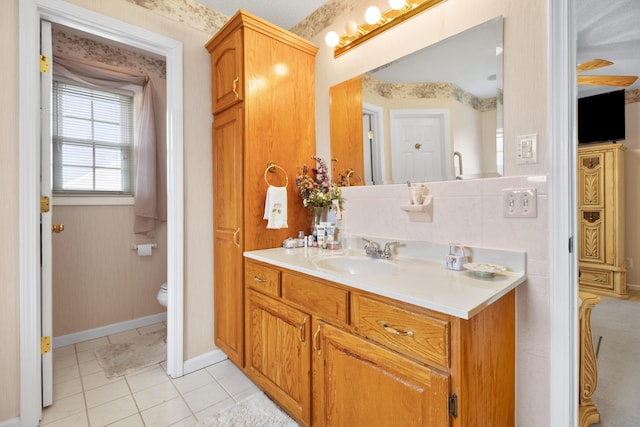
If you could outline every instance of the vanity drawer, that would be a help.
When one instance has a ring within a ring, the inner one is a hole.
[[[255,263],[251,261],[245,261],[245,286],[252,288],[273,296],[280,296],[280,284],[281,272],[276,269],[268,267],[264,265]]]
[[[450,330],[450,321],[415,312],[359,294],[352,294],[352,322],[355,330],[361,335],[376,342],[421,362],[445,368],[449,368]]]
[[[349,291],[332,286],[322,282],[310,279],[306,277],[287,273],[283,273],[282,280],[282,298],[293,303],[300,305],[310,312],[318,315],[327,320],[336,320],[345,324],[348,323],[348,307]]]

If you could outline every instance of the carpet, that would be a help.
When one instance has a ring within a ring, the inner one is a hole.
[[[121,342],[103,346],[95,350],[95,352],[98,362],[103,369],[107,378],[113,378],[129,374],[146,367],[165,361],[167,352],[166,343],[166,330],[161,330],[130,338]]]
[[[297,427],[300,425],[292,419],[262,392],[254,394],[230,407],[223,410],[217,414],[204,420],[197,425],[201,427]]]
[[[640,411],[638,411],[638,392],[640,385],[640,369],[637,364],[640,353],[640,303],[611,298],[603,300],[593,308],[591,316],[592,336],[594,343],[594,350],[600,344],[597,357],[598,381],[595,392],[592,397],[600,414],[600,423],[594,426],[619,427],[634,426],[640,426]]]

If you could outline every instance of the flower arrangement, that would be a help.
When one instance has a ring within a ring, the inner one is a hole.
[[[302,166],[302,170],[300,174],[296,176],[296,184],[298,188],[298,193],[303,201],[303,205],[310,208],[331,206],[334,200],[338,200],[341,209],[343,202],[342,193],[340,188],[332,184],[328,175],[328,169],[323,159],[317,156],[311,157],[316,163],[316,168],[312,169],[314,176],[309,175],[309,168],[306,164]]]

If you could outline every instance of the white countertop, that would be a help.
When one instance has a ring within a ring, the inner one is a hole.
[[[399,272],[375,275],[339,273],[317,268],[312,261],[316,257],[327,257],[344,255],[343,251],[332,251],[315,248],[299,248],[293,249],[275,248],[245,252],[245,257],[341,284],[465,319],[469,319],[525,281],[526,275],[525,271],[508,271],[496,274],[493,278],[477,278],[468,270],[458,271],[448,270],[444,264],[444,258],[440,261],[399,256],[390,260],[378,260],[395,264]],[[522,253],[522,265],[524,265],[524,253]]]

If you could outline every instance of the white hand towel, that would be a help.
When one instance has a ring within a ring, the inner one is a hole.
[[[265,206],[264,219],[268,220],[267,227],[269,229],[277,229],[288,228],[287,219],[287,192],[286,187],[278,187],[269,185],[266,195]]]

